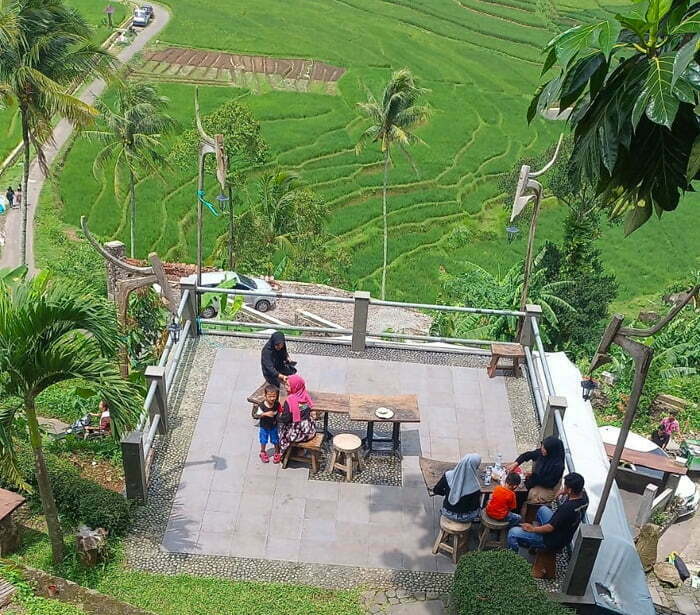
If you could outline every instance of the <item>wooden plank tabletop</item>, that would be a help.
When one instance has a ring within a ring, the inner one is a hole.
[[[668,473],[683,475],[687,474],[687,467],[665,456],[653,453],[641,452],[623,448],[621,461]],[[615,445],[604,443],[606,452],[609,458],[613,457],[615,450]]]
[[[406,422],[420,422],[420,414],[416,395],[399,395],[395,396],[375,395],[360,395],[354,394],[350,396],[350,419],[354,421],[403,423]],[[387,407],[394,411],[394,416],[389,419],[381,419],[376,416],[375,411],[380,407]]]
[[[25,498],[21,495],[12,491],[0,489],[0,521],[11,514],[25,502]]]
[[[349,395],[333,393],[310,391],[309,394],[314,402],[314,406],[313,410],[317,412],[323,412],[347,414],[350,410],[350,406]],[[265,384],[263,384],[253,393],[246,399],[250,404],[260,405],[264,398],[264,390]],[[287,396],[287,392],[284,387],[280,387],[280,403],[283,404]]]
[[[427,489],[431,495],[434,488],[445,472],[452,469],[456,466],[456,462],[448,462],[430,459],[430,458],[419,456],[419,464]],[[493,462],[481,462],[479,469],[479,478],[480,488],[482,493],[492,493],[499,482],[492,481],[490,485],[484,485],[482,475],[488,466],[493,466]],[[526,491],[523,481],[516,491]]]

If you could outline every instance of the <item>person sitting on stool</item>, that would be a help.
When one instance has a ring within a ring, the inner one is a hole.
[[[537,512],[537,521],[539,525],[524,523],[509,530],[507,538],[507,545],[513,551],[518,552],[520,546],[537,549],[545,549],[557,551],[569,544],[579,526],[588,503],[588,499],[584,491],[584,477],[574,472],[565,476],[562,494],[566,495],[566,500],[559,504],[556,511],[546,506],[541,506]]]

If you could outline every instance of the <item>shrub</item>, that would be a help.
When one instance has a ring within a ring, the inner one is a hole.
[[[520,557],[510,551],[485,551],[468,553],[460,559],[454,576],[452,600],[456,615],[571,615],[572,611],[550,600],[545,592],[539,588],[530,573],[530,564]]]
[[[92,528],[102,527],[108,530],[110,535],[117,536],[125,534],[130,526],[132,518],[130,505],[120,494],[107,489],[95,482],[81,477],[77,469],[70,462],[46,451],[44,455],[59,514],[65,521],[74,526],[85,524]],[[33,452],[27,447],[22,445],[17,454],[17,463],[25,479],[35,490],[29,495],[30,504],[39,506],[39,498],[36,480]]]

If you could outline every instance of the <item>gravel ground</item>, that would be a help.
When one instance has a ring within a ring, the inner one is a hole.
[[[352,328],[353,314],[354,307],[352,303],[335,303],[319,301],[287,299],[280,299],[270,315],[289,324],[307,325],[312,323],[300,319],[297,310],[303,310],[311,312],[344,328]],[[391,307],[370,306],[368,314],[368,330],[372,333],[381,333],[390,329],[394,332],[407,333],[427,334],[432,320],[430,316],[416,310]],[[325,285],[280,281],[281,292],[315,295],[322,295],[352,298],[353,293]]]
[[[184,573],[244,580],[279,581],[333,588],[371,587],[376,590],[391,590],[439,596],[449,593],[452,575],[443,573],[296,563],[259,559],[181,554],[162,551],[160,545],[203,398],[211,368],[218,349],[232,347],[247,348],[260,346],[258,340],[210,336],[189,342],[171,394],[170,432],[156,440],[147,504],[137,510],[134,529],[126,541],[127,562],[133,567],[154,572],[173,574]],[[299,354],[357,357],[371,359],[486,368],[486,358],[478,356],[395,349],[372,348],[361,354],[350,351],[348,347],[322,344],[297,343],[290,341],[290,351]],[[518,440],[518,447],[531,448],[536,441],[537,424],[525,380],[508,378],[506,382],[516,431],[525,430],[525,435]],[[369,471],[368,480],[400,480],[400,463],[399,476],[395,476],[390,466]],[[318,475],[317,479],[329,479]]]

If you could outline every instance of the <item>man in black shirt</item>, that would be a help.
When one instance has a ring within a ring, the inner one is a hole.
[[[510,549],[517,552],[520,546],[538,549],[547,549],[558,551],[571,542],[588,504],[588,500],[584,490],[584,479],[579,473],[570,473],[564,479],[563,493],[567,496],[566,500],[558,506],[556,512],[545,506],[540,507],[537,513],[537,520],[539,525],[524,523],[519,527],[512,528],[509,532],[507,542]]]

